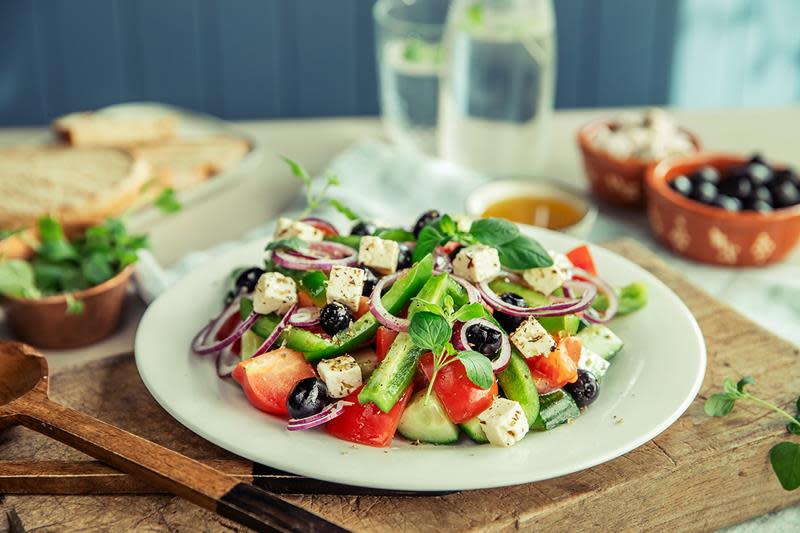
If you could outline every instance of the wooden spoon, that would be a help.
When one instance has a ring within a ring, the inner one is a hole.
[[[67,444],[118,469],[221,515],[258,530],[289,532],[342,532],[346,530],[255,486],[234,480],[215,469],[87,415],[51,401],[48,397],[48,367],[46,359],[29,346],[18,343],[0,341],[0,429],[13,425],[22,425]]]

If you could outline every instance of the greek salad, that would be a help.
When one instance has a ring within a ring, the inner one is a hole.
[[[388,446],[397,433],[414,443],[455,444],[465,435],[474,442],[510,447],[532,432],[548,431],[574,419],[599,396],[603,378],[624,343],[607,325],[613,317],[643,308],[647,298],[646,286],[637,283],[618,289],[610,286],[598,275],[590,248],[584,245],[563,253],[545,250],[537,241],[521,234],[517,226],[505,220],[454,218],[434,210],[423,213],[411,228],[380,228],[365,220],[356,221],[346,235],[322,218],[280,219],[262,265],[238,269],[231,276],[223,311],[198,332],[191,345],[197,355],[215,357],[218,376],[235,379],[254,408],[288,420],[287,429],[295,431],[322,427],[330,435],[351,442],[380,447]]]

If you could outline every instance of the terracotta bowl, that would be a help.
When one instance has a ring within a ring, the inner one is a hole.
[[[101,284],[73,294],[74,298],[85,305],[81,313],[71,314],[67,313],[66,295],[44,297],[39,299],[2,298],[7,318],[13,333],[21,340],[40,348],[53,349],[68,349],[86,346],[109,336],[118,326],[126,296],[128,283],[134,270],[132,264],[109,280]]]
[[[614,205],[631,208],[643,208],[645,199],[644,188],[644,179],[648,167],[653,161],[636,158],[621,159],[602,150],[591,142],[592,135],[599,127],[612,125],[612,120],[596,120],[585,125],[578,131],[577,140],[583,156],[584,168],[594,194],[599,198]],[[682,129],[690,138],[698,152],[702,148],[699,138],[687,130]]]
[[[730,266],[759,266],[779,261],[793,248],[800,238],[800,206],[778,209],[770,213],[761,213],[748,211],[732,212],[702,204],[684,197],[669,187],[669,182],[679,175],[689,175],[701,167],[708,165],[715,167],[722,173],[734,166],[746,164],[750,158],[737,155],[703,153],[687,156],[675,157],[653,165],[648,169],[646,181],[648,218],[652,229],[656,236],[677,253],[692,259],[706,263]]]

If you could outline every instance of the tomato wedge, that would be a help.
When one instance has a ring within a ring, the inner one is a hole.
[[[398,332],[389,329],[381,325],[378,329],[376,337],[376,348],[377,362],[382,362],[398,334]]]
[[[440,400],[450,420],[455,423],[462,423],[476,416],[488,408],[492,403],[494,398],[498,393],[498,386],[495,378],[489,389],[481,389],[471,382],[467,376],[463,363],[455,362],[449,364],[439,371],[433,385],[433,389]],[[430,352],[420,358],[420,367],[429,381],[433,372],[433,356]]]
[[[285,348],[279,348],[259,356],[248,359],[238,364],[232,373],[233,378],[241,385],[246,396],[252,405],[262,411],[277,415],[287,415],[286,401],[289,395],[299,380],[315,376],[313,368],[306,362],[302,353]]]
[[[593,275],[597,275],[596,267],[592,256],[588,246],[586,245],[581,245],[566,253],[567,258],[571,261],[574,266],[580,268]]]
[[[574,383],[577,379],[577,363],[580,357],[581,341],[575,337],[564,337],[559,343],[558,348],[547,356],[537,356],[526,360],[531,371],[540,393],[562,387],[568,383]]]
[[[361,296],[359,303],[359,306],[355,314],[355,318],[357,319],[366,314],[370,312],[370,301],[369,297],[365,296]]]
[[[388,413],[384,413],[373,403],[360,404],[357,398],[362,386],[343,399],[352,402],[354,405],[344,407],[343,413],[326,424],[325,429],[327,433],[338,438],[348,441],[376,447],[386,447],[391,443],[404,410],[413,389],[409,386],[392,409]]]

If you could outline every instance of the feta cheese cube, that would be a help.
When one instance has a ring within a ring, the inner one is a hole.
[[[330,272],[326,294],[328,303],[338,302],[344,305],[353,311],[358,310],[365,281],[365,272],[363,269],[343,266],[334,266]]]
[[[565,278],[566,279],[570,279],[572,275],[572,270],[574,266],[569,258],[565,254],[553,251],[551,250],[547,250],[554,262],[554,266],[560,270]]]
[[[586,370],[592,373],[598,379],[605,375],[610,365],[609,362],[594,352],[583,346],[577,366],[580,369]]]
[[[333,398],[343,398],[361,386],[362,382],[362,377],[361,370],[354,358],[348,355],[344,355],[331,359],[325,359],[319,362],[317,366],[317,371],[320,377],[325,383],[328,390],[328,395]]]
[[[277,313],[278,314],[285,314],[297,301],[297,293],[295,281],[291,278],[277,272],[268,272],[259,277],[253,297],[253,309],[256,313],[263,314]]]
[[[507,447],[511,446],[523,438],[529,430],[528,420],[524,411],[519,403],[502,397],[496,397],[490,407],[478,415],[479,422],[487,438],[492,445],[502,447]]]
[[[285,217],[280,217],[274,235],[274,240],[287,239],[293,237],[297,237],[303,240],[311,242],[316,241],[322,241],[325,235],[323,231],[306,222],[295,221]]]
[[[488,281],[499,275],[501,270],[498,251],[494,248],[483,244],[478,244],[465,247],[460,250],[453,262],[454,274],[475,283],[484,281]]]
[[[533,317],[529,317],[519,325],[519,326],[509,337],[511,341],[518,350],[524,357],[529,358],[541,355],[548,356],[556,347],[556,342],[540,323]]]
[[[360,263],[377,271],[383,274],[390,274],[396,272],[400,249],[399,245],[396,241],[386,240],[372,236],[363,236],[360,241],[358,259]]]
[[[535,290],[545,295],[549,295],[562,286],[563,282],[567,280],[567,272],[554,262],[554,266],[528,269],[522,272],[522,276],[528,285]]]

